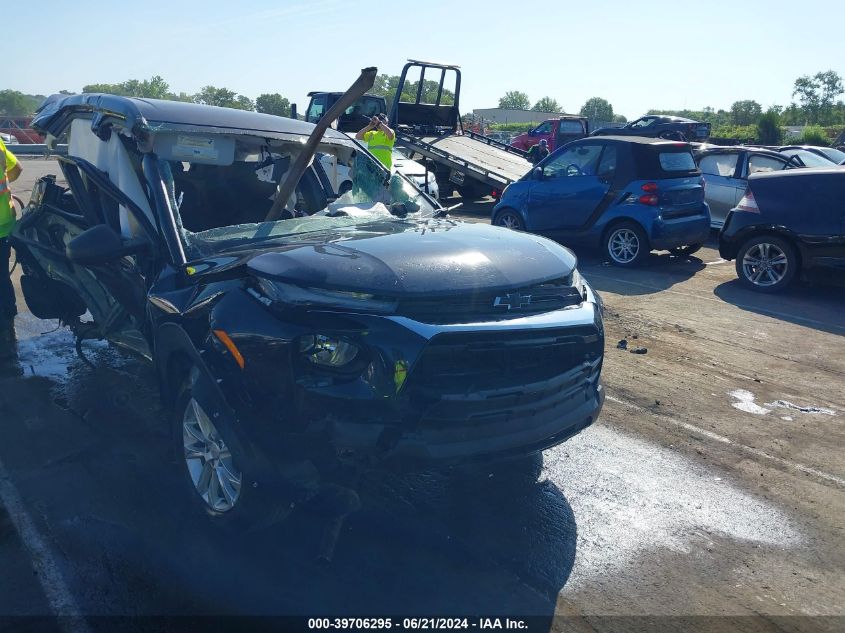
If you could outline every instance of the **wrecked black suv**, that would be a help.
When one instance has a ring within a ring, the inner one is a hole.
[[[250,112],[183,103],[87,94],[47,100],[32,124],[52,142],[68,142],[68,153],[59,163],[69,188],[61,188],[51,176],[40,180],[12,238],[23,268],[22,291],[33,315],[62,320],[79,339],[103,338],[152,360],[157,370],[163,400],[173,411],[173,444],[189,495],[222,524],[279,511],[279,499],[319,487],[323,463],[368,467],[452,465],[483,459],[507,460],[533,454],[566,439],[596,420],[604,398],[599,382],[604,340],[599,299],[577,272],[575,255],[550,240],[495,227],[456,222],[402,175],[386,171],[367,151],[344,134],[328,129],[322,138],[309,123]],[[319,161],[306,154],[307,167],[293,184],[285,180],[308,151],[329,154],[351,168],[353,188],[337,198]]]

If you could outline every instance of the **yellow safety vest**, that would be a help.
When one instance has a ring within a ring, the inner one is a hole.
[[[368,144],[367,148],[389,171],[392,167],[392,150],[395,142],[395,138],[391,139],[385,133],[380,130],[370,130],[364,134],[364,139]]]
[[[15,216],[12,205],[11,194],[8,178],[8,171],[17,164],[17,159],[6,147],[2,140],[0,140],[0,239],[8,236],[15,224]]]

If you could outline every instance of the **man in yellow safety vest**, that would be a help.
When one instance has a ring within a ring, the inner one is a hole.
[[[8,238],[15,223],[15,214],[11,196],[10,183],[18,178],[22,169],[17,159],[6,147],[0,138],[0,358],[11,353],[8,349],[10,343],[14,344],[14,333],[13,329],[14,317],[17,313],[15,294],[10,276],[9,267],[11,249]]]
[[[389,170],[392,168],[392,153],[395,140],[395,132],[387,126],[387,118],[383,113],[373,117],[368,125],[356,133],[356,139],[366,141],[368,150]]]

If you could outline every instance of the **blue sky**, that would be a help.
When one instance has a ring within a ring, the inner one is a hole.
[[[766,105],[790,103],[794,78],[832,68],[845,77],[845,3],[841,0],[765,0],[689,2],[610,2],[595,0],[588,3],[419,0],[415,2],[351,3],[338,0],[227,1],[222,0],[119,3],[49,0],[39,2],[37,27],[4,32],[5,63],[0,87],[31,93],[49,93],[64,89],[79,91],[84,84],[163,75],[174,91],[197,92],[204,85],[224,86],[253,98],[264,92],[279,92],[305,109],[307,91],[344,89],[364,66],[377,65],[381,73],[398,74],[406,58],[446,61],[460,65],[463,73],[461,111],[494,106],[506,90],[523,90],[534,101],[546,95],[556,98],[567,111],[577,111],[587,98],[598,95],[609,100],[616,111],[632,119],[650,108],[728,108],[734,100],[752,98]]]

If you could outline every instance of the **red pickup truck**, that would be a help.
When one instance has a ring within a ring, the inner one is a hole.
[[[511,145],[519,149],[526,150],[539,143],[541,139],[546,139],[550,152],[569,142],[588,136],[589,132],[588,120],[584,117],[574,116],[566,116],[547,120],[528,132],[518,136],[511,141]]]

